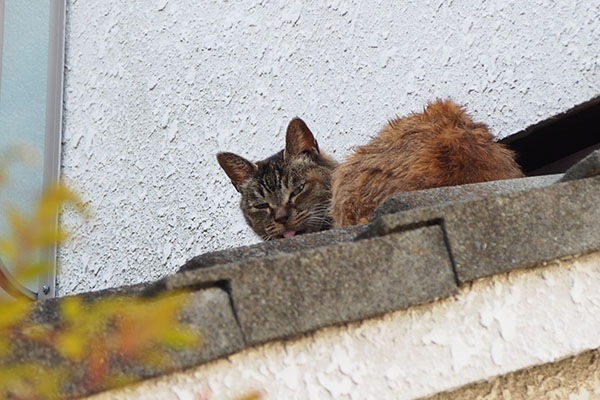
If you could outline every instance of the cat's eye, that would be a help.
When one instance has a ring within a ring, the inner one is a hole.
[[[269,208],[269,204],[267,203],[259,203],[261,204],[257,204],[253,206],[254,208],[259,209],[265,209]]]
[[[292,193],[293,196],[296,196],[300,194],[303,190],[305,186],[305,184],[303,183],[296,188],[294,190]]]

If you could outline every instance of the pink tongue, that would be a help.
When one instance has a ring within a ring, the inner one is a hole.
[[[289,238],[295,236],[296,232],[297,231],[290,230],[292,231],[285,231],[283,234],[283,235],[285,238]]]

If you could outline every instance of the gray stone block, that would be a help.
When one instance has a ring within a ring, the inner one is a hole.
[[[188,302],[182,313],[182,320],[189,326],[193,327],[202,335],[202,343],[200,347],[187,350],[178,354],[182,369],[220,357],[237,352],[245,347],[242,333],[231,305],[229,294],[224,290],[219,288],[206,288],[208,289],[194,291],[187,294]]]
[[[449,296],[456,292],[457,286],[485,276],[541,264],[546,261],[600,249],[600,176],[553,184],[557,176],[512,181],[505,181],[412,193],[399,201],[417,206],[407,211],[383,215],[368,225],[341,230],[336,230],[203,255],[192,260],[178,273],[154,283],[119,288],[78,295],[85,302],[117,295],[133,297],[185,289],[189,303],[182,317],[185,322],[204,335],[204,344],[175,354],[172,362],[153,368],[116,362],[111,367],[142,379],[197,365],[238,351],[251,345],[298,335],[323,327],[367,318]],[[48,348],[24,339],[16,343],[18,351],[10,358],[0,359],[0,366],[30,361],[49,367],[68,365],[73,368],[75,379],[64,383],[64,396],[69,397],[92,394],[83,382],[83,370],[78,370]],[[61,324],[59,300],[37,302],[32,320],[52,324]]]
[[[228,279],[231,285],[231,292],[238,318],[248,345],[300,334],[320,327],[367,318],[391,311],[430,301],[453,294],[456,290],[455,278],[441,228],[434,225],[407,232],[351,243],[344,243],[293,253],[193,271],[167,278],[165,288],[173,288],[204,283],[221,279]]]
[[[374,237],[408,229],[434,221],[440,221],[445,230],[460,284],[482,277],[520,268],[525,268],[566,256],[600,250],[600,176],[551,186],[524,192],[511,194],[465,203],[457,203],[413,210],[384,216],[373,223],[359,238]]]
[[[124,373],[135,381],[174,372],[183,368],[188,368],[239,351],[246,346],[230,302],[230,297],[226,291],[217,287],[212,287],[187,293],[174,294],[178,296],[185,296],[186,304],[180,315],[180,320],[188,327],[200,334],[201,341],[198,345],[188,349],[171,351],[171,358],[154,367],[133,363],[126,363],[117,358],[110,362],[110,374]],[[69,378],[62,382],[61,398],[69,398],[93,394],[95,392],[115,388],[115,381],[108,380],[100,387],[91,388],[85,384],[85,368],[63,358],[50,347],[39,343],[22,338],[14,342],[10,357],[6,357],[0,360],[0,366],[14,366],[26,363],[32,363],[48,369],[66,368],[69,372]],[[62,323],[59,310],[60,300],[54,299],[50,301],[41,301],[36,303],[32,316],[33,321],[58,326]],[[96,294],[93,300],[99,300],[113,296],[109,293],[105,296]],[[85,301],[84,296],[78,296]]]
[[[575,181],[570,184],[562,184],[510,197],[498,197],[473,204],[445,219],[448,238],[455,257],[457,273],[461,281],[466,281],[516,268],[526,268],[559,258],[580,253],[585,253],[600,249],[600,179],[592,179],[584,181]]]
[[[180,268],[179,272],[189,271],[200,268],[204,268],[216,265],[259,258],[279,254],[289,253],[322,246],[351,241],[356,235],[364,230],[364,226],[357,226],[349,228],[327,231],[303,235],[287,239],[264,242],[253,245],[206,253],[193,258],[188,261]]]
[[[561,180],[563,182],[595,176],[600,174],[600,150],[596,150],[567,170]]]
[[[560,173],[555,175],[551,175],[494,181],[456,186],[444,187],[415,191],[400,192],[387,200],[374,212],[370,219],[372,221],[381,216],[411,209],[438,205],[456,202],[472,201],[504,194],[529,190],[550,185],[557,182],[562,176]]]

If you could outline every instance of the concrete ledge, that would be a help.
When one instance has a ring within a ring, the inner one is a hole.
[[[160,366],[152,367],[123,363],[120,359],[110,360],[110,373],[114,375],[125,373],[133,380],[142,380],[198,365],[219,357],[242,350],[245,346],[240,330],[231,307],[228,294],[217,286],[188,293],[175,294],[185,297],[186,307],[181,311],[180,320],[187,326],[201,334],[201,345],[181,351],[174,352],[172,358],[164,360]],[[90,388],[85,383],[85,368],[63,358],[56,352],[47,347],[23,338],[15,346],[15,351],[10,358],[0,359],[0,366],[8,366],[31,362],[49,369],[64,367],[69,369],[71,379],[62,383],[61,397],[71,398],[91,394]],[[56,300],[38,302],[32,316],[33,321],[59,326],[62,322],[58,311],[59,305]],[[94,390],[111,389],[115,383],[105,382],[105,386]],[[103,295],[94,298],[106,298],[109,296]]]
[[[585,158],[573,166],[567,171],[561,179],[564,182],[572,180],[581,179],[595,176],[600,174],[600,150],[596,150],[589,155]]]
[[[569,356],[600,347],[600,291],[600,251],[584,256],[553,262],[546,266],[487,277],[459,288],[457,293],[448,298],[348,324],[340,324],[297,337],[253,346],[231,356],[184,371],[99,396],[96,400],[120,399],[171,400],[202,397],[215,398],[230,398],[260,390],[266,400],[275,399],[411,399],[456,389],[475,382],[493,382],[494,393],[502,393],[503,386],[496,386],[497,377],[527,368],[534,384],[538,376],[536,366],[555,362]],[[541,387],[558,386],[558,382],[569,384],[567,380],[550,372]],[[512,398],[549,398],[519,396],[519,392],[510,390]],[[457,397],[450,395],[445,398],[475,398],[467,396]],[[574,384],[582,382],[572,374]]]
[[[308,234],[286,239],[264,242],[253,245],[206,253],[195,257],[186,262],[178,271],[183,272],[206,267],[233,262],[242,261],[281,254],[290,253],[318,247],[351,241],[356,235],[364,230],[364,226],[351,227],[351,228]]]
[[[373,221],[382,216],[387,214],[391,214],[416,208],[421,208],[452,203],[478,200],[505,194],[525,191],[548,186],[560,180],[563,174],[551,175],[504,180],[456,186],[435,188],[425,190],[415,191],[400,192],[384,202],[373,214],[369,219]]]
[[[155,294],[185,289],[190,305],[184,316],[185,321],[205,334],[205,345],[177,354],[174,362],[157,369],[135,369],[135,377],[142,379],[205,363],[262,343],[294,337],[298,338],[322,328],[375,318],[383,314],[427,304],[455,295],[472,281],[518,269],[542,265],[546,262],[600,250],[600,175],[548,185],[558,177],[547,177],[521,182],[495,182],[468,187],[439,189],[445,196],[433,196],[429,201],[437,205],[384,215],[365,226],[314,234],[202,255],[191,260],[182,267],[180,272],[156,282],[79,295],[85,302],[116,295],[151,297]],[[0,362],[5,364],[23,360],[35,360],[46,365],[61,365],[65,360],[25,341],[17,358]],[[53,324],[60,324],[57,299],[38,303],[33,319]],[[86,394],[82,381],[74,380],[66,391],[69,397]],[[579,167],[588,171],[595,171],[593,156],[589,168]],[[412,199],[425,195],[414,193]],[[115,368],[129,368],[117,363]],[[466,200],[472,196],[482,199]]]
[[[232,293],[240,321],[248,344],[254,344],[310,331],[320,327],[367,318],[393,310],[400,309],[449,296],[457,291],[453,271],[440,227],[434,226],[354,243],[349,243],[315,249],[296,255],[289,255],[252,262],[242,266],[241,273],[232,279]]]
[[[441,228],[437,225],[354,243],[345,243],[317,248],[298,253],[285,254],[190,271],[166,278],[158,284],[159,290],[174,290],[225,281],[230,285],[232,298],[246,341],[249,345],[300,334],[321,327],[378,315],[389,311],[427,302],[453,294],[456,289],[455,277]]]
[[[600,249],[600,185],[600,176],[550,186],[525,192],[509,194],[471,202],[455,203],[428,208],[411,210],[381,217],[359,235],[359,239],[374,237],[411,229],[435,220],[442,221],[454,261],[459,285],[479,278],[520,268],[525,268],[547,261],[571,255],[590,252]]]

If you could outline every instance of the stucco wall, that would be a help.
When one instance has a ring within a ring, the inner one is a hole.
[[[576,0],[568,2],[530,1],[362,1],[308,2],[276,0],[271,2],[239,1],[86,1],[68,0],[62,177],[80,191],[95,214],[85,221],[67,211],[60,222],[75,233],[75,240],[60,249],[59,294],[65,294],[154,279],[173,271],[188,258],[206,251],[252,243],[257,240],[245,225],[237,206],[237,194],[215,162],[216,151],[231,150],[257,160],[282,148],[284,128],[291,117],[302,116],[317,136],[322,148],[340,160],[353,145],[363,143],[391,117],[420,109],[427,100],[449,96],[467,106],[477,120],[486,122],[500,138],[600,94],[600,0]]]
[[[534,365],[551,362],[583,351],[600,347],[600,291],[600,252],[578,258],[553,263],[549,266],[533,270],[517,271],[480,280],[465,286],[452,298],[344,326],[324,329],[299,339],[262,345],[185,372],[149,381],[125,390],[109,392],[93,399],[155,399],[174,400],[193,399],[193,393],[205,395],[210,399],[232,399],[236,395],[254,390],[263,390],[266,399],[407,399],[428,395]],[[576,374],[567,385],[575,394],[574,381],[594,378]],[[547,385],[548,391],[556,389],[556,385]],[[500,399],[503,392],[502,387],[497,390]],[[534,398],[556,398],[543,395]]]

